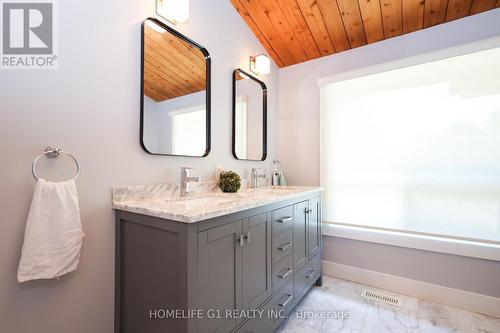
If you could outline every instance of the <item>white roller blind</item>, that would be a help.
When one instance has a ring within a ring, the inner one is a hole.
[[[500,242],[500,48],[485,51],[324,85],[321,89],[321,183],[326,189],[324,197],[324,221],[471,239]]]

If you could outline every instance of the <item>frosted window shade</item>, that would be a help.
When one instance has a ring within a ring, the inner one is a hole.
[[[321,89],[321,181],[326,190],[324,194],[324,221],[477,240],[500,242],[500,50],[499,48],[324,85]]]

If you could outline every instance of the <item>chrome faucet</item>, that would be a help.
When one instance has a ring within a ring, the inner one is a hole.
[[[251,171],[251,188],[255,188],[254,189],[258,187],[258,179],[261,178],[266,178],[266,175],[264,174],[259,174],[259,168],[252,168]]]
[[[190,191],[189,187],[189,183],[194,182],[198,182],[202,179],[199,177],[192,177],[189,175],[190,171],[193,168],[185,167],[181,167],[180,180],[180,193],[181,197],[185,197],[189,195]]]

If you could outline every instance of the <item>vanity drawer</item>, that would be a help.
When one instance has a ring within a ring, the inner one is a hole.
[[[262,310],[261,315],[257,315],[253,318],[249,319],[246,323],[237,330],[237,333],[253,333],[272,332],[276,328],[277,324],[276,318],[274,318],[272,314],[273,308],[273,303],[270,301],[264,305],[260,310]]]
[[[273,274],[272,287],[273,285],[273,292],[275,292],[281,288],[284,284],[291,281],[293,276],[293,257],[290,255],[280,261],[274,265],[272,270]]]
[[[277,292],[273,297],[270,302],[272,311],[274,311],[274,314],[278,314],[281,310],[281,316],[284,316],[294,302],[293,286],[292,283],[287,283],[284,287]],[[276,321],[281,318],[272,318]],[[286,313],[283,313],[284,310]]]
[[[293,206],[289,206],[273,211],[273,234],[277,234],[283,231],[292,227],[293,225]]]
[[[294,275],[294,296],[299,297],[302,292],[307,288],[311,287],[314,283],[319,277],[321,273],[321,259],[319,254],[312,259],[302,268]]]
[[[261,316],[257,315],[255,318],[251,318],[236,331],[238,333],[257,333],[272,332],[276,329],[290,309],[290,307],[293,302],[293,289],[291,283],[277,293],[272,299],[261,308],[262,312]]]
[[[273,248],[272,253],[273,263],[276,263],[285,257],[292,253],[292,238],[293,240],[292,230],[286,232],[281,235],[274,237],[273,242]]]

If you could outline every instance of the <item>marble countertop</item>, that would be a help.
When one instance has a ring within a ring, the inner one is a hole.
[[[268,186],[255,189],[246,188],[236,193],[223,193],[215,189],[208,184],[203,185],[210,191],[196,193],[188,197],[181,198],[178,193],[178,185],[145,185],[118,187],[113,187],[113,208],[119,210],[188,223],[193,223],[212,218],[290,199],[319,192],[324,189],[318,187],[290,186]]]

